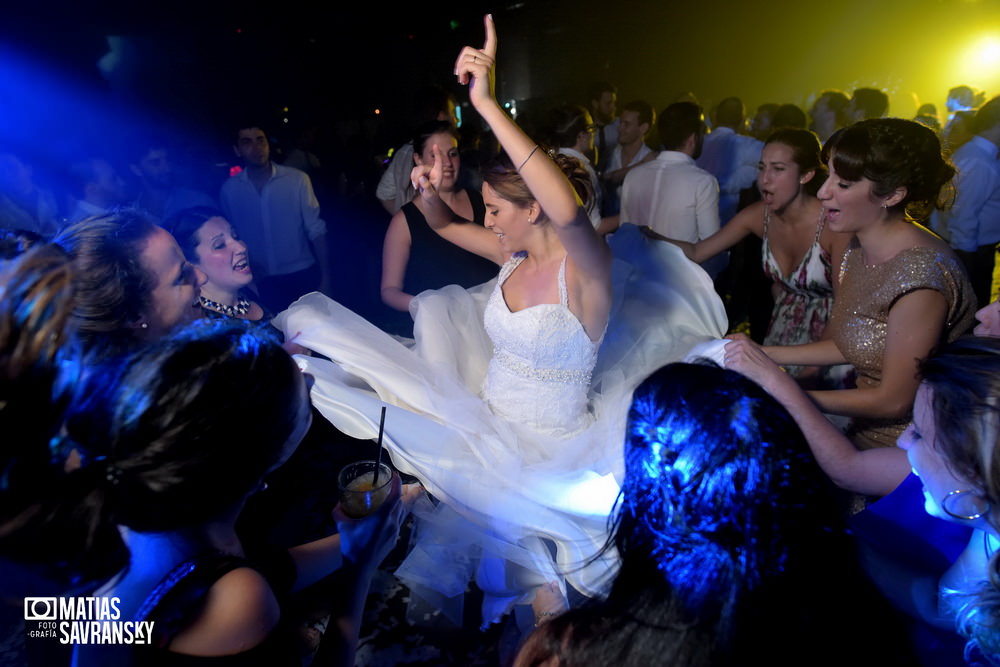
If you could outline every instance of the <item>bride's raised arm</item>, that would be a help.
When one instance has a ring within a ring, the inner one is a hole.
[[[462,49],[455,63],[455,73],[460,83],[469,85],[470,101],[489,126],[523,179],[579,270],[590,279],[607,280],[610,272],[610,249],[596,233],[576,192],[564,174],[542,149],[518,127],[497,102],[494,91],[497,38],[492,16],[488,15],[484,18],[486,39],[482,50],[469,46]]]

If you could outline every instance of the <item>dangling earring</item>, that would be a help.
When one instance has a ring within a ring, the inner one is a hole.
[[[942,509],[950,516],[956,519],[969,521],[978,519],[990,511],[990,506],[989,502],[979,496],[972,490],[962,490],[961,489],[951,491],[945,496],[941,502]],[[970,514],[960,514],[950,509],[949,502],[963,495],[961,494],[972,494],[971,499],[977,499],[986,505],[985,507],[977,508],[972,508],[974,513]]]

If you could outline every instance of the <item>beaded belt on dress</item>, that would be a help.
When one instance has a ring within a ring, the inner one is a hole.
[[[587,370],[534,368],[510,353],[503,350],[494,349],[494,360],[501,366],[513,374],[535,380],[589,386],[591,379],[591,371]]]

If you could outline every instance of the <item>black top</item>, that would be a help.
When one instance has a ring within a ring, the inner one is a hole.
[[[412,201],[401,207],[411,236],[411,248],[404,278],[403,291],[415,295],[429,289],[436,289],[453,283],[466,288],[481,284],[495,278],[499,269],[495,263],[465,250],[439,236],[428,224],[424,216]],[[485,217],[485,207],[481,194],[473,189],[465,189],[473,209],[473,219],[471,224],[483,225]],[[393,322],[392,332],[412,336],[412,321],[407,313],[399,313]]]

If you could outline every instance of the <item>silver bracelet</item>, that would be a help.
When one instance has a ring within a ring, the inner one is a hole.
[[[531,151],[530,151],[528,155],[517,168],[517,172],[520,172],[527,162],[535,153],[538,150],[539,146],[538,144],[535,144]]]

